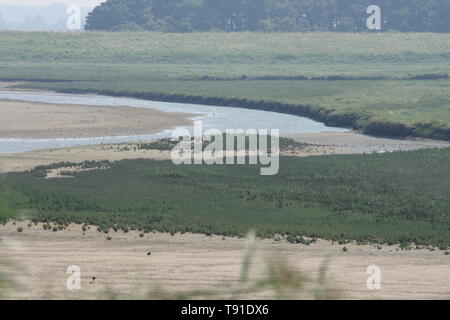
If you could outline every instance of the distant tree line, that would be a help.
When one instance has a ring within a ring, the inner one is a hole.
[[[450,32],[450,0],[109,0],[96,8],[88,15],[85,30],[146,30],[168,32],[225,31],[266,31],[270,32],[323,31],[358,32],[369,31],[366,22],[368,17],[367,8],[371,5],[378,5],[381,10],[381,31],[418,32]]]

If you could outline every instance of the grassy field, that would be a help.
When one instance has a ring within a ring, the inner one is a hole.
[[[116,68],[112,74],[116,77],[133,78],[141,76],[145,79],[177,78],[182,77],[193,78],[206,75],[223,77],[256,76],[275,75],[282,76],[328,76],[332,75],[401,77],[426,73],[449,73],[450,46],[447,34],[365,34],[309,33],[214,33],[168,34],[145,32],[139,33],[31,33],[1,32],[0,37],[2,44],[0,51],[3,76],[16,77],[17,71],[13,63],[26,63],[29,78],[37,77],[51,79],[57,78],[90,79],[111,79],[111,74],[104,69]],[[55,68],[46,68],[45,63],[51,64]],[[104,77],[98,70],[106,71]],[[38,70],[44,73],[33,73]]]
[[[350,127],[372,134],[400,137],[413,136],[450,140],[450,40],[448,34],[405,34],[273,33],[197,33],[191,34],[127,33],[33,33],[1,32],[0,37],[0,80],[36,80],[23,86],[35,88],[52,89],[64,92],[92,92],[159,100],[257,108],[307,116],[331,125]]]
[[[261,237],[287,236],[289,241],[308,243],[304,236],[315,238],[319,237],[344,242],[350,239],[362,242],[399,243],[406,247],[413,243],[437,246],[444,250],[450,246],[449,194],[450,182],[450,149],[373,155],[313,157],[308,158],[282,157],[279,175],[268,177],[260,176],[258,166],[175,166],[170,161],[128,160],[113,163],[106,169],[80,172],[67,179],[43,179],[47,169],[72,165],[65,164],[40,167],[30,172],[6,174],[5,179],[16,195],[12,204],[19,208],[27,208],[30,215],[37,221],[58,223],[60,229],[72,222],[97,225],[101,231],[137,229],[147,233],[156,230],[166,232],[191,232],[237,236],[241,236],[254,227]],[[89,168],[95,167],[95,163],[88,163]]]

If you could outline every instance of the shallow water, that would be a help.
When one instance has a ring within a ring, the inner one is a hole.
[[[131,98],[125,98],[91,95],[84,95],[15,91],[0,91],[0,99],[33,102],[64,104],[91,105],[116,107],[125,106],[141,108],[149,108],[167,112],[178,112],[198,114],[194,119],[203,121],[203,129],[214,128],[224,131],[228,129],[279,129],[281,134],[316,133],[325,131],[332,132],[345,132],[350,130],[326,126],[322,123],[303,117],[273,112],[238,108],[162,102],[150,101]],[[153,139],[167,137],[171,135],[172,130],[166,130],[157,134],[128,136],[59,139],[0,139],[0,153],[11,153],[44,149],[68,147],[82,145],[92,145],[143,141]],[[180,127],[187,129],[192,132],[192,127]]]

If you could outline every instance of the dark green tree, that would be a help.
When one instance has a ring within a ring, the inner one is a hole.
[[[88,16],[85,30],[147,30],[169,32],[182,32],[209,31],[213,30],[234,32],[243,31],[327,31],[350,32],[367,32],[366,22],[368,15],[366,11],[369,5],[380,5],[382,16],[382,31],[393,30],[403,32],[450,32],[450,0],[318,0],[162,0],[109,0],[93,10]]]

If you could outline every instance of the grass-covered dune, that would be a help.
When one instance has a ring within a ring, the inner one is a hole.
[[[50,89],[66,92],[90,92],[151,99],[264,109],[307,116],[328,124],[355,128],[370,134],[400,137],[413,136],[450,140],[450,53],[450,34],[411,34],[389,33],[376,34],[324,33],[216,33],[170,34],[146,32],[126,33],[36,33],[0,32],[0,80],[34,80],[28,87]]]
[[[113,163],[110,168],[76,173],[65,179],[44,179],[45,173],[50,167],[41,167],[27,173],[10,173],[5,176],[6,181],[16,195],[12,203],[19,208],[28,208],[35,221],[54,222],[65,225],[71,222],[94,224],[107,233],[112,229],[174,232],[194,232],[238,236],[243,235],[250,229],[255,228],[261,237],[272,237],[277,234],[288,235],[291,241],[301,241],[301,236],[318,237],[340,241],[353,240],[364,242],[434,245],[445,249],[450,247],[450,198],[450,149],[385,154],[299,158],[295,157],[281,157],[280,174],[273,176],[259,176],[259,167],[242,165],[226,166],[173,165],[170,161],[128,160]],[[65,165],[52,165],[53,168]]]
[[[125,66],[117,76],[128,78],[140,70],[140,75],[154,79],[170,76],[181,77],[194,77],[207,75],[221,77],[235,77],[246,75],[251,77],[272,75],[285,76],[366,76],[401,77],[426,73],[450,74],[450,46],[448,34],[390,33],[376,34],[362,33],[358,34],[346,33],[208,33],[178,34],[147,32],[115,32],[51,33],[1,32],[0,60],[3,66],[3,75],[15,76],[13,70],[7,68],[9,63],[20,62],[26,63],[25,67],[35,67],[30,70],[29,76],[51,79],[58,75],[63,79],[71,78],[68,71],[84,65],[78,74],[73,74],[74,79],[102,78],[91,66],[106,67],[110,65],[120,70],[120,65],[127,64],[136,67],[130,70]],[[31,74],[37,68],[45,72],[39,74]],[[56,68],[46,69],[44,63],[48,63]],[[60,63],[64,63],[66,67],[62,71]]]

